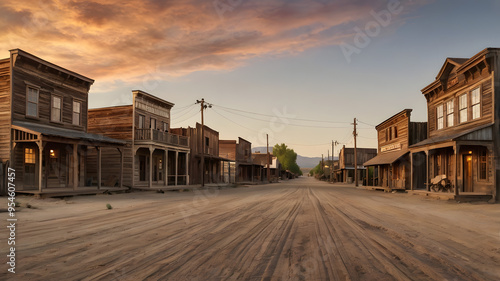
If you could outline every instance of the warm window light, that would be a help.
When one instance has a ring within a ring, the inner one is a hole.
[[[469,151],[469,154],[472,154],[472,151]]]
[[[55,151],[54,150],[50,150],[50,157],[55,158],[56,156]]]

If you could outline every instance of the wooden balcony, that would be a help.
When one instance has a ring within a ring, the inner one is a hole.
[[[135,141],[151,141],[165,144],[170,145],[179,146],[189,148],[189,137],[181,136],[153,129],[135,129]]]

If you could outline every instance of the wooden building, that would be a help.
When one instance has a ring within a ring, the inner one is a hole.
[[[88,151],[93,148],[99,151],[106,147],[122,154],[123,141],[87,132],[88,92],[94,80],[51,63],[19,49],[10,50],[10,58],[0,60],[0,161],[5,163],[9,159],[10,166],[16,169],[16,191],[36,190],[41,193],[51,188],[71,188],[76,191],[80,187],[94,185],[101,186],[101,157],[92,166],[88,162]],[[121,185],[122,170],[117,169],[115,185]],[[92,169],[96,171],[96,177],[89,179],[88,173]]]
[[[411,122],[410,120],[412,109],[405,109],[389,118],[376,126],[378,143],[378,150],[377,156],[363,164],[368,169],[367,176],[367,185],[390,190],[395,189],[410,189],[411,168],[410,165],[409,146],[426,139],[427,133],[427,123],[423,122]]]
[[[202,169],[201,161],[203,153],[204,163],[203,167],[204,173],[204,183],[221,183],[225,181],[221,172],[222,162],[229,162],[229,160],[219,157],[219,132],[212,129],[205,125],[204,127],[203,140],[202,137],[202,125],[196,122],[196,127],[180,128],[172,129],[172,133],[180,135],[189,138],[189,143],[190,153],[188,169],[189,169],[190,181],[191,184],[201,184],[202,180],[201,167]]]
[[[272,155],[272,154],[263,153],[256,152],[251,154],[254,160],[254,164],[257,164],[263,167],[263,173],[262,177],[263,179],[267,179],[268,160],[269,158],[270,168],[269,166],[270,172],[270,182],[274,182],[281,178],[282,168],[282,166],[277,157]]]
[[[259,164],[255,164],[253,160],[251,143],[248,141],[240,137],[238,141],[234,140],[219,140],[219,156],[222,158],[228,159],[235,162],[234,170],[235,172],[235,181],[236,183],[261,181],[262,177],[262,170],[263,166]]]
[[[428,112],[428,139],[418,143],[410,147],[413,173],[412,189],[429,189],[431,180],[437,176],[443,175],[450,181],[456,196],[462,193],[467,194],[490,196],[493,200],[498,199],[499,184],[498,179],[499,174],[500,120],[500,49],[488,48],[469,58],[450,58],[446,59],[437,76],[435,81],[423,89],[422,93],[426,99]],[[425,180],[421,184],[416,177],[420,174],[424,175]]]
[[[355,169],[354,162],[354,148],[346,148],[345,144],[339,153],[339,163],[338,170],[334,171],[334,175],[337,182],[341,182],[352,183],[355,179],[354,175]],[[366,176],[366,169],[362,164],[375,157],[377,153],[377,149],[373,148],[357,148],[358,179],[361,183]]]
[[[142,91],[132,90],[133,104],[129,105],[89,109],[89,131],[126,141],[126,145],[124,149],[124,184],[131,187],[145,187],[175,185],[185,185],[190,183],[188,170],[190,149],[189,144],[189,137],[179,135],[171,133],[170,128],[171,121],[170,112],[174,104]],[[106,166],[104,173],[111,175],[115,173],[118,165],[117,156],[112,150],[102,150],[104,155],[110,165]]]

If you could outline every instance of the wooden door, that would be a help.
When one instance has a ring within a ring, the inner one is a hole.
[[[464,192],[473,192],[472,170],[472,155],[464,155],[463,158],[463,172]]]
[[[139,181],[146,181],[146,156],[142,155],[140,155],[139,158]]]

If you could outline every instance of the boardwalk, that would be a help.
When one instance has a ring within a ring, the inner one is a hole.
[[[27,198],[36,209],[24,209],[18,213],[16,275],[7,274],[5,266],[0,279],[25,280],[298,280],[498,280],[500,276],[500,209],[498,205],[484,204],[460,204],[426,199],[422,197],[363,190],[344,185],[334,186],[308,178],[301,178],[277,184],[195,192],[136,193],[72,198],[67,201],[52,199],[43,200]],[[105,204],[110,203],[114,209],[106,210]],[[5,227],[1,232],[1,237],[6,237]]]

